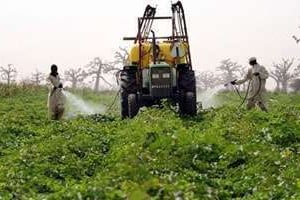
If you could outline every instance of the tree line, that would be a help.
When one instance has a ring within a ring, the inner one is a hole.
[[[100,85],[101,82],[107,86],[112,87],[114,86],[110,81],[106,79],[106,75],[110,73],[115,74],[120,70],[122,66],[127,64],[129,52],[124,48],[120,47],[118,51],[115,52],[114,60],[110,62],[105,61],[99,57],[96,57],[89,62],[86,66],[82,67],[68,69],[63,73],[64,80],[70,83],[72,89],[76,89],[81,84],[89,77],[92,79],[94,91],[98,91],[104,85]],[[201,90],[206,90],[242,77],[244,77],[247,72],[247,67],[246,67],[235,62],[230,59],[225,59],[220,62],[216,72],[210,71],[206,71],[198,72],[196,77],[197,79],[197,87]],[[272,67],[268,70],[271,78],[276,82],[276,87],[274,91],[287,92],[289,87],[296,91],[300,91],[300,64],[295,65],[295,59],[283,59],[277,63],[273,63]],[[0,74],[2,81],[9,85],[16,81],[17,71],[13,64],[8,64],[7,67],[0,66]],[[26,82],[36,85],[41,85],[42,81],[46,79],[46,74],[36,70]],[[239,87],[242,90],[246,90],[246,86],[245,84]]]
[[[129,54],[125,48],[120,47],[118,51],[116,51],[114,56],[114,60],[110,62],[104,60],[99,57],[93,58],[86,66],[82,67],[78,67],[70,68],[63,73],[63,80],[70,83],[72,89],[76,89],[81,84],[88,78],[91,78],[94,85],[93,87],[94,91],[99,91],[102,86],[101,83],[105,84],[110,87],[113,87],[113,85],[110,81],[106,79],[106,75],[110,73],[115,74],[121,69],[121,67],[127,63],[127,59]],[[9,64],[5,67],[0,65],[0,76],[2,81],[9,86],[10,85],[16,82],[17,76],[17,69],[13,64]],[[46,79],[47,75],[39,70],[32,73],[30,78],[22,81],[24,82],[38,86],[42,84],[42,82]]]
[[[247,67],[246,67],[235,62],[230,59],[226,59],[221,61],[220,66],[217,67],[217,72],[208,71],[204,71],[197,73],[196,79],[197,77],[198,88],[204,90],[215,87],[222,84],[227,83],[234,80],[239,79],[245,76],[247,72]],[[276,85],[275,91],[280,92],[287,92],[289,87],[296,91],[300,91],[300,64],[295,65],[295,59],[283,59],[277,63],[273,63],[272,67],[268,69],[270,77],[275,81]],[[246,88],[245,83],[240,89],[245,90]]]

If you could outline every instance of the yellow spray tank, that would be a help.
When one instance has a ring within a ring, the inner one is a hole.
[[[161,42],[157,44],[158,49],[157,47],[158,56],[157,61],[160,62],[164,62],[168,64],[173,67],[177,64],[186,64],[187,62],[187,57],[186,59],[188,47],[189,46],[185,43],[172,43],[168,41],[164,41],[166,42]],[[141,44],[141,68],[149,68],[149,67],[153,62],[153,58],[152,43],[148,42],[145,42]],[[138,65],[139,63],[139,49],[140,45],[138,44],[134,44],[130,50],[129,59],[131,65]]]
[[[151,51],[152,47],[151,43],[146,42],[141,44],[141,68],[148,68],[150,63]],[[140,57],[139,53],[140,45],[138,44],[134,44],[131,49],[130,52],[129,56],[129,60],[131,65],[138,65],[139,63]]]
[[[187,44],[181,43],[162,42],[158,44],[160,52],[160,56],[162,60],[163,61],[164,61],[168,64],[174,67],[175,65],[180,64],[186,64],[187,61],[186,60]],[[177,48],[179,49],[176,49]]]

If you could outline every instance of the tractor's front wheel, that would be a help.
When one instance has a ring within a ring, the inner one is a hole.
[[[128,97],[128,110],[129,118],[131,118],[135,117],[138,113],[139,109],[139,106],[137,96],[136,94],[129,94]]]

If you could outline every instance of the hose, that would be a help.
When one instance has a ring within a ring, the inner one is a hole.
[[[239,89],[235,86],[237,85],[232,85],[231,83],[231,85],[240,98],[240,99],[244,99],[243,98],[241,95]]]
[[[260,76],[258,76],[259,82],[259,87],[255,94],[252,97],[248,98],[251,82],[253,81],[251,80],[249,80],[245,96],[244,95],[244,99],[241,95],[240,92],[236,86],[234,84],[233,87],[238,95],[242,100],[241,104],[237,107],[240,109],[243,104],[244,106],[244,102],[245,103],[247,99],[250,100],[248,99],[253,99],[258,96],[261,90],[262,85],[262,81]]]
[[[108,108],[107,111],[111,111],[112,107],[115,105],[117,98],[118,98],[121,91],[121,89],[119,89],[116,94],[112,103]],[[121,81],[120,75],[122,71],[123,70],[119,70],[117,71],[115,76],[118,87],[120,84],[120,79]]]
[[[259,82],[259,87],[257,91],[252,97],[251,97],[247,99],[252,99],[258,96],[261,90],[262,85],[262,81],[260,76],[258,76]]]
[[[113,102],[112,103],[107,110],[107,111],[111,111],[112,107],[114,106],[119,95],[121,91],[121,89],[119,89],[114,98]]]
[[[238,107],[238,109],[240,109],[246,101],[249,93],[250,87],[252,80],[249,80],[247,88],[246,93],[241,103]]]

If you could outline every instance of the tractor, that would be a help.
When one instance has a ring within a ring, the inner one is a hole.
[[[125,37],[122,39],[134,41],[132,48],[129,50],[128,65],[124,66],[120,73],[120,86],[121,118],[134,118],[138,113],[140,108],[144,106],[160,105],[162,99],[166,99],[172,102],[173,104],[178,105],[180,114],[186,116],[191,116],[196,115],[197,111],[196,98],[196,87],[195,74],[192,67],[191,55],[187,28],[184,11],[182,4],[179,0],[176,4],[171,4],[172,16],[155,16],[157,9],[148,5],[145,9],[143,16],[138,18],[138,31],[136,37]],[[168,20],[173,32],[166,36],[157,36],[152,29],[152,24],[158,20]]]

